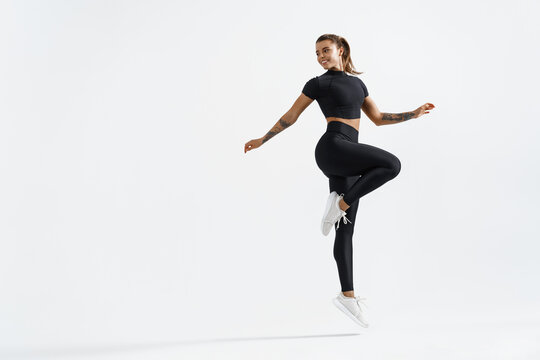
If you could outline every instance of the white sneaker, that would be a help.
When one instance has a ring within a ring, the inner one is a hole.
[[[344,224],[351,223],[351,221],[345,217],[346,212],[342,210],[339,206],[339,202],[343,197],[343,192],[339,197],[336,191],[332,191],[329,196],[327,202],[324,214],[321,223],[321,230],[324,236],[328,235],[331,229],[335,225],[336,221],[338,224],[337,228],[339,228],[339,221],[343,218]]]
[[[359,296],[353,297],[348,297],[344,295],[341,291],[337,297],[333,299],[333,303],[344,313],[355,322],[363,327],[367,328],[369,325],[366,317],[365,310],[368,306],[363,302],[367,299]]]

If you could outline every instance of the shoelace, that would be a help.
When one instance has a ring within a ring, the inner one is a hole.
[[[360,304],[364,305],[367,309],[367,304],[363,301],[365,301],[368,299],[365,297],[356,296],[355,298],[359,306],[360,306]]]
[[[346,214],[346,212],[342,212],[342,214],[338,220],[337,223],[337,229],[339,229],[340,221],[342,219],[343,219],[343,223],[345,224],[349,223],[353,223],[345,216]]]
[[[343,219],[343,224],[352,223],[345,215],[346,215],[346,212],[340,209],[341,210],[341,214],[337,221],[337,229],[339,229],[340,221],[342,219]],[[343,197],[344,194],[342,192],[339,196]]]

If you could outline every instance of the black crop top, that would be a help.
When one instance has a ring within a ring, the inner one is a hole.
[[[365,98],[369,96],[367,88],[361,79],[355,76],[349,76],[344,71],[328,70],[323,74],[315,77],[306,82],[301,93],[317,101],[325,117],[335,117],[347,119],[353,119],[360,118],[360,110]]]

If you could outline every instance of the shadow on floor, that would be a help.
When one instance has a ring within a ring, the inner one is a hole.
[[[236,342],[251,341],[274,340],[305,339],[313,338],[354,336],[362,335],[362,333],[346,333],[342,334],[301,335],[293,336],[273,336],[217,338],[169,342],[142,344],[108,345],[61,347],[52,347],[8,349],[0,349],[0,358],[6,358],[10,359],[32,357],[57,357],[83,355],[95,355],[108,353],[138,351],[139,350],[146,350],[154,348],[208,344],[224,342]]]

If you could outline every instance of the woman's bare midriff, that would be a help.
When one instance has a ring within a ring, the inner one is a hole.
[[[348,119],[333,117],[328,117],[327,119],[326,117],[327,123],[328,123],[332,121],[339,121],[344,123],[353,127],[358,131],[359,131],[359,124],[360,118],[354,119]]]

